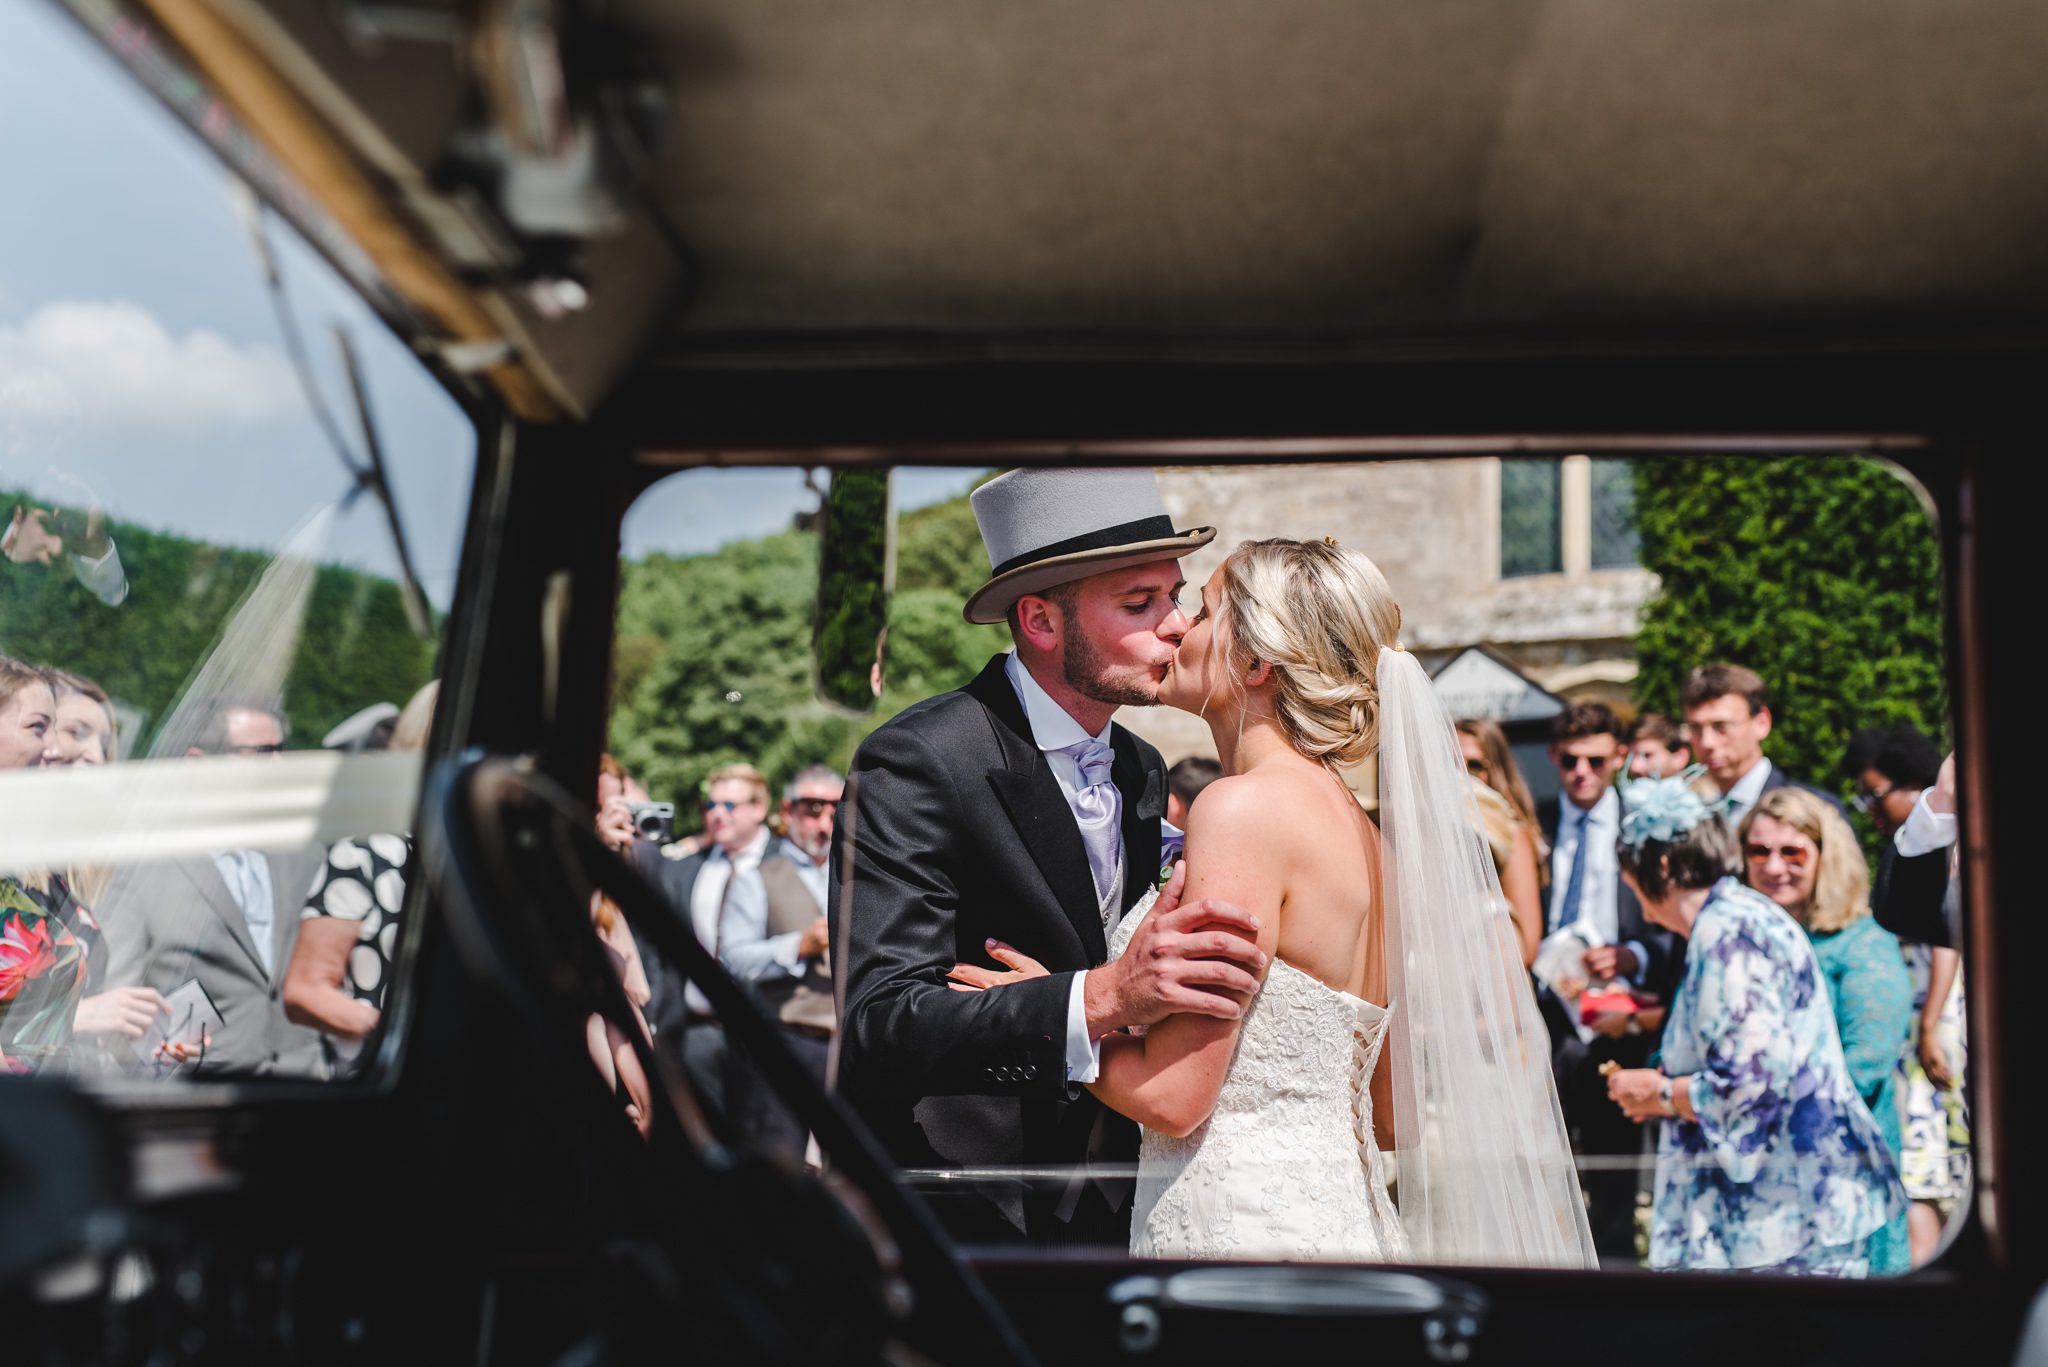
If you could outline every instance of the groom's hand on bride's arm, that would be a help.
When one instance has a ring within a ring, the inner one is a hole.
[[[1185,1014],[1232,1020],[1240,1018],[1244,1003],[1257,992],[1268,960],[1256,943],[1260,922],[1256,916],[1229,902],[1211,898],[1180,905],[1186,875],[1185,864],[1178,864],[1151,912],[1139,926],[1121,958],[1086,972],[1082,996],[1089,1037],[1098,1039],[1133,1025],[1151,1025],[1172,1015]]]

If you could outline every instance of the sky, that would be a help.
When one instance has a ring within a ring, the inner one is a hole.
[[[41,501],[76,506],[96,499],[114,518],[225,545],[274,550],[351,482],[299,388],[226,171],[203,144],[49,0],[0,2],[0,488],[29,488]],[[429,599],[448,606],[473,470],[475,433],[467,417],[434,378],[288,224],[270,215],[270,236],[327,404],[360,450],[332,330],[345,327],[357,349],[404,525]],[[691,553],[786,527],[795,511],[816,505],[797,470],[694,471],[657,484],[628,515],[624,553]],[[396,565],[377,510],[363,502],[336,520],[323,557],[389,575]],[[902,471],[897,504],[908,509],[965,491],[975,471]]]

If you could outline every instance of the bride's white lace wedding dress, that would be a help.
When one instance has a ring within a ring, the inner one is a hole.
[[[1391,1011],[1335,989],[1276,957],[1262,988],[1244,1015],[1235,1054],[1214,1111],[1205,1123],[1184,1139],[1143,1130],[1132,1224],[1131,1253],[1139,1257],[1286,1260],[1404,1260],[1410,1249],[1386,1185],[1382,1155],[1374,1139],[1370,1082],[1388,1033]],[[1157,896],[1150,894],[1121,919],[1107,945],[1112,960],[1120,956]]]

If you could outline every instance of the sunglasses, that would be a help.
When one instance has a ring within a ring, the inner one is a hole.
[[[1564,754],[1557,757],[1556,762],[1560,770],[1567,773],[1574,772],[1582,765],[1587,766],[1593,774],[1604,772],[1614,760],[1615,757],[1575,755]]]
[[[228,746],[228,753],[244,756],[283,754],[285,747],[280,743]]]
[[[757,800],[749,799],[739,802],[706,800],[703,804],[703,810],[707,813],[720,810],[730,813],[739,808],[756,805]]]
[[[840,803],[840,799],[826,799],[811,797],[793,799],[791,804],[794,810],[810,817],[817,817],[830,812],[835,813]]]
[[[1744,847],[1744,857],[1751,864],[1767,863],[1774,854],[1786,865],[1793,868],[1803,867],[1812,856],[1813,851],[1803,846],[1779,847],[1775,848],[1758,844],[1751,844]]]
[[[1883,800],[1896,790],[1896,785],[1888,784],[1880,790],[1866,790],[1859,788],[1851,798],[1851,804],[1858,810],[1868,815],[1874,814]]]

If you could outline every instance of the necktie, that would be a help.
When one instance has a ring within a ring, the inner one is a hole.
[[[1121,796],[1111,779],[1114,754],[1112,747],[1099,739],[1091,738],[1060,749],[1075,760],[1079,769],[1079,786],[1073,798],[1074,811],[1088,858],[1098,900],[1107,896],[1115,878],[1120,838]]]
[[[1587,852],[1588,821],[1584,813],[1577,817],[1577,841],[1572,856],[1572,866],[1559,907],[1556,928],[1561,929],[1575,922],[1580,917]]]

